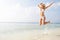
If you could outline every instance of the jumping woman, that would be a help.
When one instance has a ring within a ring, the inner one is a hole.
[[[45,23],[46,18],[44,14],[44,11],[54,3],[53,1],[52,3],[51,3],[47,6],[43,3],[38,4],[38,6],[40,9],[40,25],[44,25],[48,23],[50,23],[50,21],[46,22]]]

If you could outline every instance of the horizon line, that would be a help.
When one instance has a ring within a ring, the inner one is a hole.
[[[30,23],[35,24],[39,24],[39,22],[0,22],[1,23]],[[52,23],[49,24],[60,24],[60,23],[56,22]]]

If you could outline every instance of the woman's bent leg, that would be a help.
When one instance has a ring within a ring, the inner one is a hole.
[[[51,22],[49,21],[47,22],[44,23],[47,24]]]

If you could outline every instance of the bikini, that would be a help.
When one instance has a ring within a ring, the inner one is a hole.
[[[46,16],[40,16],[40,18],[44,20],[44,17]],[[44,8],[43,10],[42,8],[41,13],[44,12]]]

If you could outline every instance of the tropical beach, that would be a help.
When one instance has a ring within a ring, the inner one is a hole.
[[[40,26],[38,24],[21,24],[21,23],[0,23],[0,27],[1,29],[0,29],[0,40],[60,40],[60,24],[47,24],[47,25],[44,25],[40,28]],[[3,26],[3,24],[5,25]],[[8,24],[8,26],[7,25]],[[4,28],[5,27],[5,28]]]
[[[0,0],[0,40],[60,40],[60,0]]]

